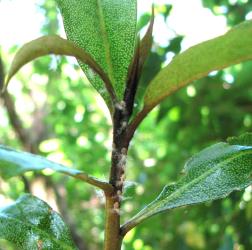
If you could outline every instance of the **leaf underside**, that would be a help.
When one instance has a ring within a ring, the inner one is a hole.
[[[162,69],[152,81],[147,88],[144,99],[144,109],[149,110],[153,108],[165,98],[193,81],[208,75],[211,71],[223,69],[223,68],[248,60],[252,60],[252,20],[246,21],[235,27],[224,35],[199,44],[194,46],[177,56],[175,56],[171,63]]]
[[[33,60],[42,56],[53,54],[58,55],[73,56],[75,57],[84,63],[88,64],[92,70],[94,74],[98,74],[104,81],[107,85],[111,84],[108,78],[101,68],[94,60],[91,56],[82,49],[71,42],[56,35],[47,35],[49,36],[44,36],[27,43],[21,47],[21,48],[17,53],[14,58],[10,69],[8,75],[6,85],[7,86],[9,82],[19,69],[27,63]]]
[[[92,55],[98,64],[102,67],[109,77],[115,89],[115,91],[119,99],[123,99],[123,96],[128,69],[130,63],[134,52],[136,28],[136,8],[137,4],[136,0],[123,0],[119,1],[109,0],[91,0],[87,1],[79,0],[57,0],[60,11],[62,15],[65,29],[68,39],[74,42],[79,46]],[[81,66],[91,83],[108,103],[108,96],[104,88],[104,85],[99,77],[92,74],[87,66],[80,63]]]
[[[240,190],[252,184],[252,144],[250,140],[250,145],[245,146],[239,145],[231,145],[227,143],[218,143],[203,150],[191,158],[186,164],[184,168],[184,172],[185,176],[175,184],[166,186],[157,198],[157,199],[148,205],[123,226],[123,228],[132,228],[146,219],[158,213],[171,209],[182,206],[210,201],[217,199],[223,198],[230,194],[233,190]],[[236,142],[244,141],[244,137],[236,140]]]
[[[68,250],[72,250],[77,249],[72,240],[68,229],[59,215],[55,212],[43,201],[31,195],[26,194],[21,197],[13,204],[7,207],[0,209],[0,238],[7,240],[17,246],[19,250],[42,249],[53,250],[57,249]]]

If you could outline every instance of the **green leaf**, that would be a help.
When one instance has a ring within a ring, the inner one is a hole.
[[[5,178],[9,178],[15,176],[23,174],[29,171],[40,171],[45,169],[49,169],[57,172],[65,174],[84,181],[90,184],[100,188],[104,190],[109,190],[113,188],[109,184],[101,180],[99,180],[81,171],[63,166],[63,165],[50,161],[40,156],[25,152],[21,152],[2,145],[0,145],[0,175]]]
[[[67,37],[93,56],[93,57],[108,75],[114,87],[119,98],[122,99],[129,65],[133,56],[135,44],[136,26],[137,15],[136,14],[136,10],[137,0],[123,0],[119,1],[111,0],[91,0],[87,1],[79,0],[57,0],[58,5],[62,14]],[[83,69],[90,81],[100,94],[107,100],[106,91],[104,91],[103,83],[98,77],[93,75],[85,65],[81,64],[82,69]]]
[[[112,88],[110,81],[99,65],[95,61],[90,55],[73,43],[60,37],[56,35],[51,35],[49,36],[44,36],[30,42],[24,45],[17,53],[14,58],[7,78],[6,85],[8,84],[11,79],[17,72],[20,68],[29,62],[39,57],[51,54],[60,55],[73,56],[90,66],[90,68],[100,76],[104,81],[107,87],[111,90]]]
[[[5,178],[9,178],[15,176],[23,174],[28,171],[40,171],[45,169],[49,169],[69,175],[74,176],[82,173],[81,171],[74,169],[69,168],[57,163],[50,161],[45,158],[25,152],[17,151],[6,146],[0,145],[0,175]]]
[[[175,184],[169,185],[164,188],[160,195],[123,226],[123,231],[126,232],[144,220],[158,213],[171,209],[182,206],[220,199],[225,197],[235,190],[239,190],[243,189],[252,183],[252,145],[248,146],[232,145],[225,143],[219,143],[205,149],[194,156],[187,162],[184,168],[185,176]]]
[[[0,238],[7,240],[15,244],[17,248],[21,250],[42,249],[53,250],[57,249],[64,250],[70,250],[77,249],[72,240],[68,229],[59,215],[55,212],[43,201],[31,195],[26,194],[21,197],[13,204],[4,208],[0,209]]]
[[[246,21],[235,27],[224,35],[205,42],[201,43],[190,48],[173,59],[172,62],[162,69],[152,81],[146,91],[144,101],[145,110],[150,110],[163,100],[166,97],[195,80],[197,80],[208,75],[211,71],[223,69],[223,68],[248,60],[252,59],[252,21]]]

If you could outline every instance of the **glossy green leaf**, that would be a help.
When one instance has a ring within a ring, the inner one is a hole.
[[[250,20],[242,23],[232,29],[224,35],[205,42],[201,43],[190,48],[173,59],[172,62],[162,69],[152,81],[146,91],[144,101],[146,110],[151,109],[159,103],[166,97],[195,80],[196,80],[208,75],[211,71],[223,69],[223,68],[248,60],[252,59],[252,21]]]
[[[15,203],[0,210],[0,238],[7,240],[15,244],[18,250],[44,249],[51,250],[59,249],[62,250],[72,250],[77,249],[72,240],[68,229],[59,215],[55,212],[43,201],[31,195],[27,194],[18,199]]]
[[[51,54],[60,55],[73,56],[80,60],[80,61],[89,65],[91,69],[99,75],[104,81],[107,87],[110,88],[111,83],[106,75],[101,68],[94,60],[90,55],[73,43],[56,35],[52,35],[48,36],[44,36],[34,40],[28,43],[21,47],[21,48],[17,53],[14,58],[7,78],[6,85],[8,84],[11,79],[16,73],[20,68],[29,62],[39,57]]]
[[[17,151],[6,146],[0,145],[0,176],[7,178],[23,174],[29,171],[40,171],[45,169],[49,169],[57,172],[65,174],[84,181],[90,184],[98,187],[102,189],[109,189],[111,185],[101,180],[99,180],[81,171],[63,166],[63,165],[50,161],[43,157],[29,153],[25,152]]]
[[[108,75],[114,87],[119,98],[122,99],[129,65],[133,56],[135,44],[136,22],[136,10],[137,0],[90,0],[86,1],[80,0],[57,0],[58,5],[62,14],[67,37],[93,56],[93,57]],[[98,77],[93,75],[85,65],[81,64],[82,69],[83,69],[90,81],[100,94],[107,100],[107,96],[102,82]]]
[[[209,201],[225,197],[235,190],[240,190],[252,184],[252,146],[231,145],[226,143],[219,143],[205,149],[194,156],[187,162],[184,168],[185,176],[175,184],[166,186],[156,200],[149,204],[132,219],[123,226],[125,232],[126,231],[148,218],[158,213],[171,209],[182,206]]]

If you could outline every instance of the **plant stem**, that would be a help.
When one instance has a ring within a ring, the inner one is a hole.
[[[114,103],[113,124],[113,140],[111,160],[111,168],[110,173],[109,184],[114,188],[114,192],[109,194],[105,190],[106,202],[106,214],[105,237],[105,250],[120,250],[122,242],[123,237],[120,231],[120,211],[121,199],[123,191],[123,187],[125,179],[125,172],[127,155],[129,144],[133,136],[134,131],[129,135],[128,131],[129,127],[129,120],[132,114],[134,106],[134,101],[138,83],[139,55],[139,51],[138,48],[134,57],[131,65],[129,69],[129,73],[126,86],[124,93],[124,97],[122,101]]]
[[[106,196],[106,214],[105,233],[105,241],[104,250],[121,250],[122,238],[120,235],[120,219],[119,208],[115,208],[115,204],[120,204],[116,201],[116,197],[109,195],[111,196]]]
[[[123,185],[125,180],[125,174],[126,160],[129,142],[127,139],[128,117],[128,113],[126,108],[126,104],[123,100],[122,102],[115,104],[115,112],[113,118],[113,146],[111,158],[111,166],[109,183],[114,189],[112,193],[110,191],[109,193],[105,191],[106,203],[106,210],[105,237],[104,250],[121,250],[122,238],[123,238],[120,233],[120,212],[121,198],[123,189]]]
[[[108,193],[112,193],[114,189],[112,185],[107,182],[103,181],[84,173],[79,173],[81,174],[73,175],[71,176],[75,178],[78,179],[79,179],[85,182],[97,187],[101,189],[105,192]]]

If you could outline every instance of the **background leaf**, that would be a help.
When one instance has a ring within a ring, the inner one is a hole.
[[[43,201],[31,195],[27,194],[18,199],[15,203],[0,210],[0,237],[14,243],[20,250],[39,249],[56,250],[54,249],[71,250],[76,249],[70,236],[69,231],[59,215],[55,212]]]
[[[174,58],[171,63],[161,70],[149,85],[146,91],[144,100],[146,108],[152,108],[164,99],[164,98],[193,81],[201,78],[207,75],[212,71],[221,69],[240,62],[252,59],[252,21],[246,21],[232,29],[224,35],[199,44],[192,47]]]
[[[153,202],[148,205],[127,223],[122,227],[127,228],[131,228],[148,218],[160,212],[182,206],[223,198],[235,190],[240,190],[246,187],[252,183],[252,146],[230,145],[226,143],[219,143],[205,149],[191,158],[186,164],[184,168],[185,176],[175,184],[166,186],[157,198]]]
[[[122,99],[129,65],[133,56],[135,44],[136,26],[136,0],[124,0],[120,1],[108,0],[92,0],[88,1],[76,0],[57,0],[57,2],[63,17],[64,25],[68,38],[91,54],[108,75],[115,88],[117,95]],[[99,77],[94,76],[85,65],[81,64],[82,69],[83,69],[90,81],[102,96],[108,101],[107,95],[102,82]]]
[[[246,133],[238,137],[231,137],[227,139],[228,143],[232,145],[240,145],[247,146],[252,145],[252,133]]]

